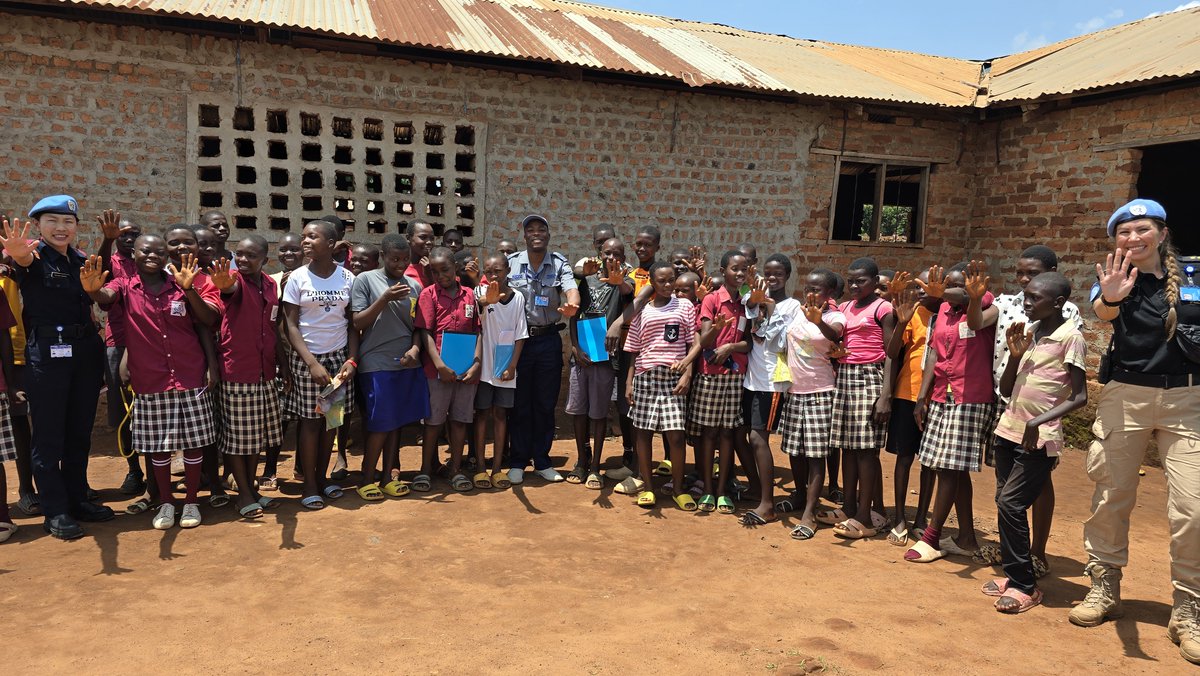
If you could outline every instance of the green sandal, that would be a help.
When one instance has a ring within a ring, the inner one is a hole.
[[[726,496],[722,496],[718,498],[717,497],[716,506],[717,511],[722,514],[734,514],[736,510],[733,500]]]
[[[706,494],[701,496],[697,503],[699,510],[703,512],[712,512],[716,510],[716,498],[711,494]]]

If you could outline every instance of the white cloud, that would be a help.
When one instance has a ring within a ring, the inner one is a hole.
[[[1151,18],[1153,17],[1180,11],[1192,9],[1200,7],[1200,0],[1192,0],[1192,1],[1179,5],[1173,9],[1159,12],[1155,12],[1148,15],[1144,18]]]
[[[1073,26],[1078,33],[1086,33],[1093,32],[1102,28],[1110,22],[1114,22],[1120,19],[1124,16],[1124,11],[1120,9],[1114,9],[1106,14],[1095,16],[1085,21],[1077,23]],[[1193,4],[1200,4],[1199,2]]]
[[[1017,52],[1025,51],[1035,49],[1050,44],[1045,34],[1032,35],[1030,31],[1026,30],[1016,35],[1012,40],[1013,49]]]

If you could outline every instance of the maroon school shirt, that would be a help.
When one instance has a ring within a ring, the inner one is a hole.
[[[452,332],[477,334],[481,331],[476,309],[474,294],[468,289],[459,285],[449,291],[435,284],[423,289],[418,297],[414,320],[414,327],[432,332],[436,347],[440,352],[443,334],[448,331]],[[426,351],[422,349],[421,356],[426,376],[430,379],[436,379],[439,375]],[[456,291],[458,295],[451,295]]]
[[[239,383],[271,382],[276,376],[276,344],[278,339],[276,325],[279,309],[279,295],[275,280],[259,272],[261,286],[248,282],[241,274],[232,294],[222,294],[224,309],[220,326],[218,347],[223,381]]]
[[[124,346],[124,325],[123,310],[114,307],[107,310],[107,320],[105,330],[105,345],[109,347]],[[132,259],[114,250],[110,258],[111,264],[111,279],[114,280],[137,275],[136,267]]]
[[[156,294],[144,288],[140,275],[109,281],[105,287],[118,293],[114,306],[121,306],[125,314],[125,334],[131,384],[136,394],[150,394],[203,387],[205,383],[206,361],[197,331],[208,330],[194,322],[193,313],[183,290],[170,275],[164,275],[165,282]]]
[[[732,299],[726,287],[722,287],[706,295],[701,301],[697,319],[711,321],[720,313],[729,318],[731,322],[719,332],[710,348],[714,349],[722,345],[740,341],[744,335],[745,321],[745,309],[739,300]],[[728,374],[733,372],[723,364],[712,364],[701,358],[698,363],[700,373],[710,375]],[[733,353],[731,357],[739,372],[743,374],[747,371],[748,353]]]

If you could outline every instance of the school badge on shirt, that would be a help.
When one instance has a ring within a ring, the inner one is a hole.
[[[670,343],[674,343],[678,341],[680,333],[680,324],[669,324],[664,327],[664,341]]]
[[[475,309],[473,304],[467,304],[463,306],[464,316],[467,320],[473,318]]]
[[[186,306],[184,301],[171,301],[170,306],[170,316],[181,317],[186,316]]]

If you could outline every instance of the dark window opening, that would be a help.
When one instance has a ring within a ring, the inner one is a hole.
[[[368,221],[367,226],[368,232],[372,234],[385,234],[387,231],[387,221],[382,219]]]
[[[411,122],[398,122],[394,124],[393,136],[395,144],[409,144],[413,143],[414,129]]]
[[[442,196],[444,189],[442,179],[435,177],[430,177],[426,179],[425,194],[436,196]]]
[[[243,166],[238,166],[236,169],[236,180],[238,184],[253,185],[256,181],[256,171],[253,167]]]
[[[301,134],[308,136],[319,136],[321,129],[321,123],[319,115],[314,114],[300,112]]]
[[[317,170],[305,170],[302,175],[301,187],[305,189],[319,189],[323,187],[323,176],[321,171]]]
[[[385,207],[383,201],[372,200],[367,201],[367,213],[375,215],[379,215],[383,214]]]
[[[476,155],[472,153],[458,153],[455,157],[455,170],[463,172],[475,172]]]
[[[253,157],[255,153],[254,142],[250,139],[240,138],[235,140],[235,150],[238,157]]]
[[[267,131],[273,133],[286,133],[288,128],[287,117],[286,111],[280,110],[269,110],[267,113]]]
[[[397,174],[395,177],[395,192],[402,194],[411,194],[413,191],[413,176]]]
[[[394,152],[393,166],[397,168],[411,168],[413,165],[413,152],[400,151],[395,153]]]
[[[456,214],[461,218],[467,220],[474,220],[474,206],[470,205],[458,205],[456,208]]]
[[[352,212],[354,209],[354,200],[351,198],[339,197],[335,197],[334,202],[334,210],[338,212]]]
[[[473,127],[467,126],[456,126],[455,143],[459,145],[473,146],[475,142],[475,131]]]
[[[220,126],[220,118],[219,107],[214,105],[199,105],[198,118],[199,126],[204,127],[210,127],[215,128]]]
[[[352,148],[345,146],[336,146],[332,161],[336,164],[340,164],[347,165],[352,164]]]
[[[203,158],[206,157],[218,157],[220,154],[221,142],[220,138],[214,137],[199,137],[199,156]]]
[[[331,126],[333,136],[343,138],[349,139],[353,138],[353,128],[352,121],[348,118],[333,117]]]
[[[382,165],[383,163],[382,152],[376,148],[367,148],[365,154],[365,164],[375,166]]]
[[[335,172],[335,181],[334,185],[336,190],[340,191],[353,192],[356,190],[355,185],[355,179],[353,173],[344,172]]]
[[[426,145],[442,145],[444,141],[444,128],[442,125],[430,124],[426,123],[423,136]]]
[[[222,179],[222,170],[220,166],[200,166],[198,169],[198,176],[200,181],[205,182],[220,182]]]
[[[203,208],[217,208],[223,206],[223,197],[222,193],[216,192],[202,192],[200,195],[200,206]]]
[[[836,185],[831,239],[847,241],[916,243],[921,241],[924,189],[929,172],[928,167],[865,161],[841,161]]]
[[[440,170],[444,169],[444,155],[437,153],[428,153],[426,156],[426,168],[429,169]]]
[[[289,200],[287,195],[281,194],[271,194],[270,198],[271,210],[283,211],[288,209]]]
[[[470,196],[474,195],[474,180],[466,179],[455,179],[455,194],[458,196]]]
[[[434,217],[438,217],[443,216],[444,212],[443,204],[431,202],[426,205],[426,215]]]
[[[456,226],[463,234],[464,238],[468,238],[473,237],[474,231],[474,227],[471,225],[460,224]]]
[[[367,140],[380,141],[383,137],[383,124],[381,120],[368,118],[363,121],[363,138]]]
[[[237,207],[243,209],[255,209],[258,205],[257,194],[250,192],[237,192],[235,195],[235,202]]]
[[[269,219],[269,226],[271,230],[286,231],[290,231],[290,219],[285,217],[273,217]]]
[[[302,197],[302,211],[323,211],[323,201],[321,196],[317,195],[306,195]]]
[[[286,143],[279,141],[268,141],[268,158],[273,159],[286,160],[288,156]]]
[[[401,214],[410,215],[415,212],[415,207],[413,202],[409,201],[401,201],[397,203],[397,212]]]
[[[254,123],[253,109],[246,107],[236,107],[233,122],[233,129],[243,131],[253,131],[255,126]]]
[[[287,187],[289,180],[289,175],[287,169],[277,168],[271,168],[269,174],[270,184],[274,187]]]
[[[1200,230],[1190,226],[1200,222],[1200,204],[1194,198],[1195,185],[1194,170],[1197,154],[1200,150],[1200,140],[1150,146],[1142,149],[1141,169],[1137,182],[1138,197],[1157,201],[1162,204],[1168,215],[1168,223],[1176,226],[1170,228],[1172,242],[1182,256],[1191,257],[1200,256]],[[1200,275],[1193,274],[1193,280],[1200,283]]]
[[[240,215],[234,217],[234,224],[236,229],[241,229],[252,230],[257,228],[257,218],[253,216],[248,216]]]
[[[369,193],[382,193],[382,178],[380,174],[372,172],[365,172],[365,190]]]
[[[320,162],[321,160],[322,150],[320,144],[309,143],[301,144],[301,160],[307,162]]]

